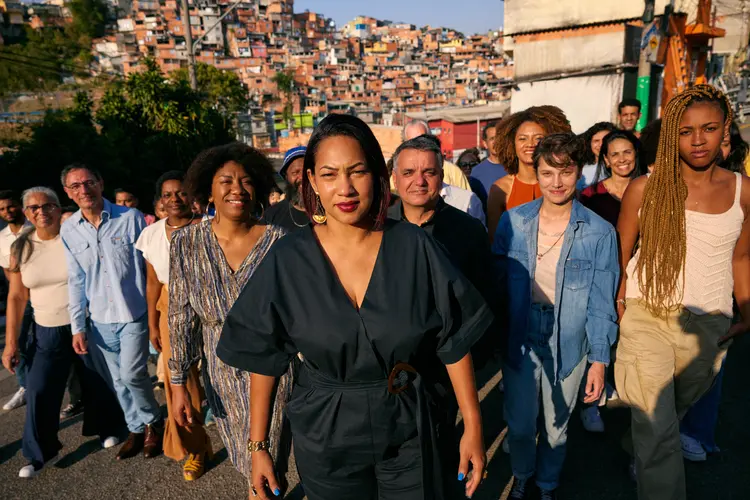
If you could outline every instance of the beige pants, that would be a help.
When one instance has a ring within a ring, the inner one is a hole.
[[[639,500],[684,500],[686,496],[685,476],[679,431],[679,421],[693,404],[710,388],[721,367],[728,345],[718,346],[717,340],[728,331],[732,320],[718,313],[698,315],[683,309],[669,315],[667,321],[656,318],[638,301],[630,300],[620,326],[620,336],[615,367],[616,386],[621,399],[632,408],[632,444],[635,457]]]

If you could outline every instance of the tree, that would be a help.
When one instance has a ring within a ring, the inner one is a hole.
[[[272,78],[272,80],[277,86],[278,91],[283,95],[283,119],[287,124],[287,128],[291,130],[292,126],[291,122],[293,117],[293,100],[294,84],[295,84],[293,71],[287,71],[283,72],[277,72]]]
[[[249,102],[248,90],[237,75],[231,71],[221,70],[212,65],[198,62],[196,69],[198,84],[198,91],[224,115],[228,117],[232,113],[242,112],[247,110]],[[188,74],[186,69],[180,69],[171,74],[172,78],[179,81],[189,82]]]
[[[153,199],[153,183],[160,174],[172,169],[185,170],[200,151],[209,147],[230,142],[234,137],[232,130],[222,115],[199,93],[194,91],[184,82],[167,79],[153,60],[146,60],[144,71],[109,83],[96,109],[88,94],[78,93],[70,110],[48,112],[43,122],[33,128],[30,139],[11,145],[15,149],[0,157],[0,173],[7,187],[20,190],[35,185],[47,185],[60,191],[59,172],[68,164],[79,161],[102,171],[106,189],[110,190],[124,184],[131,185],[145,205]]]

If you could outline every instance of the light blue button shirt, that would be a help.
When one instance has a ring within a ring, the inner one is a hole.
[[[135,243],[146,224],[143,215],[138,211],[112,204],[105,199],[98,229],[85,219],[80,209],[62,225],[61,234],[68,263],[69,309],[73,334],[85,331],[87,311],[93,321],[100,323],[127,323],[135,321],[146,313],[147,308],[145,296],[146,284],[144,261],[141,252],[135,249]]]

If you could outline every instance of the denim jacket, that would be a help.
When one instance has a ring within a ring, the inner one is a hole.
[[[615,297],[619,276],[618,245],[614,227],[574,199],[569,224],[566,228],[556,273],[554,316],[554,327],[551,342],[556,380],[565,379],[587,354],[589,362],[610,363],[610,347],[615,342],[618,330]],[[504,320],[508,344],[507,363],[512,367],[518,367],[525,352],[528,319],[532,301],[532,279],[535,274],[539,213],[542,202],[542,198],[504,212],[496,230],[492,251],[496,259],[501,290],[507,308]]]

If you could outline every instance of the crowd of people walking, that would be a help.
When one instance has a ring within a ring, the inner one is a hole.
[[[750,328],[750,180],[747,176],[748,147],[739,135],[727,97],[711,86],[699,84],[669,101],[661,120],[636,133],[641,103],[628,99],[619,104],[619,124],[598,123],[576,136],[561,108],[537,105],[484,128],[485,159],[479,150],[465,151],[455,165],[445,160],[439,139],[423,121],[405,123],[402,142],[387,163],[376,137],[363,121],[348,115],[329,115],[316,127],[308,144],[288,150],[279,173],[286,187],[280,189],[271,163],[261,152],[238,142],[203,151],[185,172],[168,171],[155,182],[155,216],[143,215],[133,192],[117,188],[114,204],[104,197],[105,181],[93,165],[71,164],[61,172],[62,189],[78,208],[64,208],[53,188],[32,186],[20,195],[0,191],[0,260],[9,284],[3,365],[17,376],[19,388],[3,409],[26,407],[21,478],[35,477],[60,453],[59,419],[83,411],[83,435],[98,435],[104,449],[119,445],[117,460],[164,455],[181,464],[184,480],[199,480],[216,449],[204,427],[214,420],[231,462],[247,480],[249,499],[282,497],[292,448],[303,490],[309,500],[384,499],[449,499],[473,496],[487,476],[482,419],[501,417],[481,414],[474,372],[494,360],[502,362],[506,440],[513,478],[509,499],[556,499],[565,460],[569,422],[577,406],[586,431],[605,432],[600,408],[613,398],[630,406],[632,426],[623,440],[640,500],[686,499],[683,457],[698,461],[719,450],[714,440],[724,359],[733,339]],[[164,376],[165,414],[160,410],[148,370],[149,342]],[[71,405],[61,408],[67,388]]]

